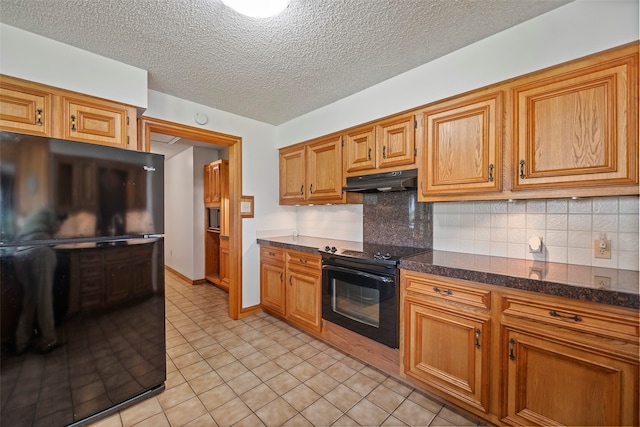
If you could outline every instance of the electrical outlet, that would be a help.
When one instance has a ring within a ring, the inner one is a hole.
[[[594,257],[597,258],[607,259],[611,259],[611,241],[606,239],[595,239],[594,242]]]
[[[593,281],[594,279],[594,284],[597,289],[611,289],[611,277],[605,276],[599,276],[595,275]]]

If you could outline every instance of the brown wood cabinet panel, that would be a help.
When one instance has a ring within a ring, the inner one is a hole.
[[[603,426],[638,425],[638,366],[636,362],[601,354],[596,348],[592,349],[577,343],[558,341],[552,337],[538,336],[522,331],[516,331],[505,328],[505,339],[509,349],[505,364],[506,382],[506,416],[502,421],[519,425],[598,425]]]
[[[305,146],[295,146],[280,150],[279,159],[279,198],[280,204],[289,204],[304,203],[306,199],[305,180],[306,173],[305,154]]]
[[[346,172],[348,173],[373,170],[376,166],[377,153],[376,138],[376,130],[375,126],[371,125],[370,126],[360,127],[346,133],[344,137],[345,144]]]
[[[377,167],[381,169],[388,168],[396,168],[400,166],[411,165],[415,163],[416,154],[415,145],[415,118],[413,113],[380,121],[376,125],[376,138],[378,146],[378,158]]]
[[[225,237],[220,239],[220,256],[219,260],[220,264],[219,268],[220,274],[220,281],[219,286],[228,291],[229,287],[229,239]]]
[[[282,316],[286,316],[286,298],[285,277],[286,273],[285,266],[285,251],[269,247],[261,247],[260,281],[261,287],[261,305],[268,308]]]
[[[261,290],[261,306],[300,327],[312,333],[318,333],[322,330],[321,317],[321,257],[318,255],[282,249],[269,246],[261,246],[260,282]]]
[[[520,80],[512,89],[514,161],[513,190],[535,188],[563,188],[638,184],[638,50],[637,46],[600,55],[597,63],[580,66],[572,63]]]
[[[488,412],[489,388],[489,365],[490,319],[470,312],[451,310],[437,305],[425,303],[418,299],[409,296],[405,301],[405,340],[411,343],[411,349],[405,353],[405,374],[410,378],[426,384],[447,394],[458,401],[462,401],[484,412]]]
[[[32,85],[24,84],[20,84],[16,81],[2,76],[0,79],[0,128],[3,130],[40,136],[51,136],[52,132],[52,121],[51,117],[52,107],[52,95],[45,91],[36,88]]]
[[[423,112],[424,132],[424,166],[421,177],[421,194],[425,200],[432,195],[481,192],[499,192],[502,188],[502,146],[503,96],[501,91],[490,93],[472,94],[434,105]]]
[[[342,162],[342,139],[338,136],[335,136],[308,144],[306,148],[306,181],[308,186],[307,201],[314,203],[319,202],[329,202],[333,200],[340,200],[342,196],[343,177],[342,172],[343,167]]]
[[[62,135],[63,139],[107,145],[123,148],[129,148],[129,137],[127,128],[129,108],[120,104],[112,103],[105,101],[98,102],[84,97],[77,97],[66,96],[62,97],[63,108]]]

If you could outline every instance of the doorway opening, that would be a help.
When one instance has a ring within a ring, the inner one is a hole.
[[[216,132],[181,124],[143,116],[138,121],[138,149],[142,151],[149,151],[151,143],[151,133],[181,138],[220,147],[224,147],[228,150],[229,172],[229,263],[228,267],[229,287],[229,316],[234,320],[254,313],[243,312],[242,307],[242,222],[239,208],[242,190],[242,141],[241,137]]]

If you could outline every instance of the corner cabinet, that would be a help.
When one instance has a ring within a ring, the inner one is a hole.
[[[640,321],[637,310],[511,289],[422,273],[401,270],[401,375],[415,384],[496,425],[600,425],[638,425],[640,406]]]
[[[135,107],[59,89],[6,76],[0,76],[0,129],[7,131],[117,147],[137,150],[136,111]]]
[[[591,59],[559,66],[547,71],[517,80],[511,90],[513,122],[512,136],[514,147],[513,161],[514,165],[513,190],[571,188],[595,186],[632,185],[638,182],[638,46],[634,44],[626,48],[600,54]]]
[[[342,163],[342,141],[340,136],[331,136],[281,149],[279,153],[279,170],[280,174],[279,191],[279,198],[280,204],[287,205],[325,203],[345,203],[345,198],[342,191],[343,182]]]
[[[322,327],[321,322],[321,257],[318,255],[261,245],[260,281],[261,297],[261,306],[267,310],[314,334],[320,333]]]
[[[488,93],[476,93],[440,103],[426,109],[421,113],[424,126],[424,136],[423,167],[420,174],[420,194],[423,200],[428,201],[430,196],[499,192],[502,190],[502,170],[503,94],[500,90]]]
[[[345,133],[344,137],[345,145],[345,167],[346,175],[351,176],[369,173],[382,172],[385,168],[403,169],[414,167],[416,154],[415,137],[415,130],[416,122],[414,113],[396,116],[375,122],[371,124],[353,129]]]

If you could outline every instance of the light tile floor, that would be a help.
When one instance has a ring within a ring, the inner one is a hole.
[[[192,285],[167,271],[166,276],[166,297],[167,373],[166,390],[160,394],[95,423],[92,427],[167,426],[471,426],[481,425],[434,401],[418,391],[268,314],[263,313],[235,321],[228,318],[228,298],[226,293],[211,285]]]

